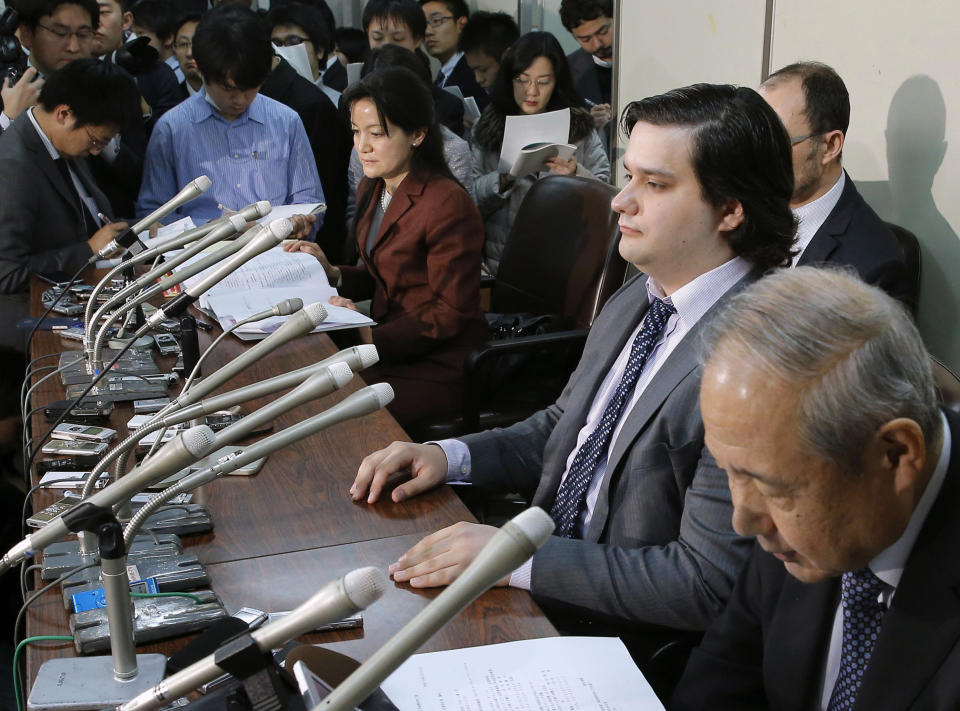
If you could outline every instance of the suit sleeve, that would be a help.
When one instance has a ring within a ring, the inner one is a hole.
[[[29,247],[42,243],[43,236],[38,234],[39,216],[43,208],[42,201],[49,188],[37,184],[31,178],[38,170],[36,166],[27,165],[15,160],[0,160],[0,227],[0,293],[9,294],[23,292],[28,288],[31,274],[48,274],[58,272],[73,272],[80,268],[93,254],[85,240],[65,247],[35,251]]]
[[[477,316],[479,301],[480,255],[483,238],[483,228],[481,218],[466,192],[450,183],[444,183],[450,186],[445,195],[429,204],[429,213],[425,214],[426,270],[427,281],[434,296],[432,303],[425,303],[418,308],[408,310],[373,329],[373,341],[386,360],[400,360],[418,357],[436,348],[438,343],[455,338]]]
[[[721,709],[741,709],[745,711],[767,709],[767,704],[763,681],[763,639],[761,601],[763,591],[760,556],[765,554],[756,545],[739,578],[730,600],[723,613],[710,628],[698,648],[694,649],[668,707],[672,711],[697,711],[708,708]]]

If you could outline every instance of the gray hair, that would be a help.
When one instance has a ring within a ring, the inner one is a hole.
[[[858,472],[861,455],[880,426],[898,417],[913,419],[922,430],[929,451],[940,442],[941,428],[930,359],[913,321],[904,307],[879,289],[863,283],[852,273],[833,268],[800,267],[771,274],[730,299],[724,310],[705,328],[703,360],[730,355],[798,388],[799,437],[802,448],[850,473]]]

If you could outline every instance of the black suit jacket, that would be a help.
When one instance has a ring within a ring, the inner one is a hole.
[[[823,673],[835,613],[840,597],[840,578],[804,585],[786,572],[783,564],[757,546],[741,575],[727,608],[706,634],[700,647],[693,652],[670,707],[674,711],[701,709],[764,709],[792,711],[819,709]],[[960,555],[960,518],[956,513],[960,504],[960,417],[947,411],[952,440],[948,472],[937,499],[912,550],[859,689],[856,711],[913,710],[942,711],[960,709]]]
[[[337,91],[342,93],[347,87],[347,74],[346,67],[338,60],[322,73],[322,78],[324,85]]]
[[[581,48],[567,55],[573,81],[575,87],[582,98],[596,104],[605,103],[610,103],[611,99],[610,87],[604,88],[599,81],[598,73],[600,69],[593,59],[592,55]]]
[[[912,296],[907,269],[902,250],[896,238],[880,218],[859,194],[850,176],[846,174],[846,181],[840,199],[798,260],[797,265],[834,264],[852,266],[864,281],[881,288],[892,296],[909,305]]]
[[[475,75],[467,63],[464,55],[457,63],[448,77],[445,82],[445,86],[455,85],[459,87],[464,96],[472,96],[476,101],[481,112],[489,102],[489,95],[476,81]]]
[[[260,88],[260,93],[281,102],[294,110],[300,116],[313,152],[327,207],[322,226],[317,233],[317,241],[332,263],[340,263],[346,238],[345,219],[348,189],[347,176],[352,139],[349,128],[332,102],[321,89],[297,73],[289,63],[282,59]]]
[[[74,194],[55,165],[25,111],[0,137],[0,346],[21,349],[22,345],[15,333],[14,326],[18,320],[27,316],[29,279],[32,274],[73,274],[93,255],[87,242],[89,236]],[[111,211],[106,197],[94,184],[84,160],[71,160],[71,165],[87,191],[95,201],[99,210],[109,215]]]

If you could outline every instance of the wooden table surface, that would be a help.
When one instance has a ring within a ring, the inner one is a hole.
[[[353,569],[369,564],[384,568],[425,534],[461,520],[473,521],[473,517],[448,486],[396,505],[388,501],[372,505],[353,503],[347,493],[362,457],[394,440],[409,439],[385,409],[370,416],[337,425],[270,455],[261,472],[251,477],[227,477],[194,491],[194,502],[206,504],[215,525],[212,534],[184,537],[184,548],[207,566],[212,586],[229,612],[245,605],[269,611],[292,609],[323,585]],[[499,588],[483,595],[422,647],[428,651],[556,635],[556,631],[526,592]],[[389,592],[364,613],[364,629],[307,635],[301,641],[328,646],[361,660],[367,657],[434,597],[438,591],[420,591],[391,582]],[[251,366],[216,392],[223,392],[316,362],[336,352],[336,347],[325,334],[313,334],[289,342]],[[63,634],[69,622],[57,589],[42,596],[26,613],[28,635]],[[287,412],[274,422],[274,433],[326,408],[365,385],[358,375],[342,391]],[[31,645],[27,653],[27,676],[32,681],[39,665],[48,658],[74,654],[70,644],[49,646]],[[205,362],[204,373],[209,373],[241,354],[246,346],[229,335]],[[32,345],[32,357],[80,347],[49,331],[38,331]],[[56,375],[38,387],[31,402],[33,407],[65,397]],[[132,410],[131,403],[118,403],[110,424],[123,438]],[[186,638],[139,646],[138,651],[169,654],[185,644]],[[34,499],[40,508],[60,497],[54,491],[40,491]],[[40,436],[49,426],[38,413],[32,419],[34,436]],[[40,282],[33,282],[32,308],[39,315]],[[273,399],[276,395],[242,405],[247,414]],[[220,329],[200,334],[201,353]],[[158,359],[162,370],[169,371],[173,359]]]

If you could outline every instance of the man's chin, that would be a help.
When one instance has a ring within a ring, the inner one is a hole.
[[[811,566],[807,561],[786,561],[783,563],[788,573],[801,582],[808,584],[813,584],[821,582],[835,576],[827,571],[822,570]]]

